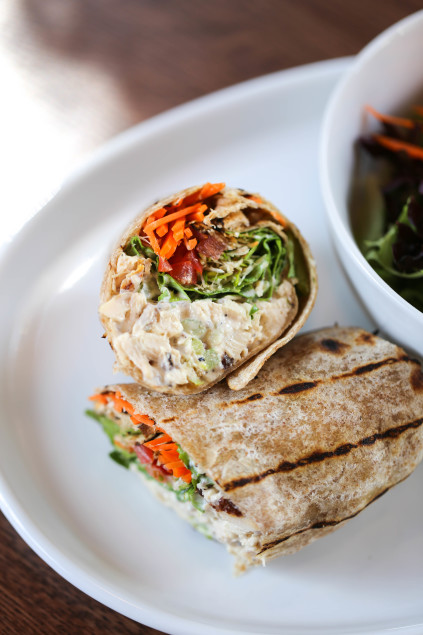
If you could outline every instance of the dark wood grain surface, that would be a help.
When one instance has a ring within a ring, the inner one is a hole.
[[[345,2],[341,0],[177,0],[2,0],[0,12],[0,54],[3,66],[1,111],[11,132],[2,138],[2,154],[9,160],[10,182],[3,187],[2,205],[13,219],[11,231],[47,199],[70,170],[98,145],[120,131],[159,112],[196,97],[258,75],[314,61],[355,54],[379,32],[398,20],[422,7],[418,0],[382,0]],[[87,634],[108,633],[153,635],[159,631],[138,624],[99,604],[66,582],[33,553],[0,514],[0,634]],[[34,141],[24,154],[16,155],[16,130],[21,136],[26,123],[29,139],[34,134]],[[29,177],[24,193],[13,189],[17,172]],[[37,145],[37,134],[43,137],[42,153]]]

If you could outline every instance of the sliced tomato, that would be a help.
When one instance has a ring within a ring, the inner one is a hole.
[[[174,255],[169,262],[171,266],[171,271],[170,275],[181,284],[185,286],[191,286],[197,283],[198,274],[202,274],[202,266],[196,254],[192,251],[187,250],[184,244],[181,244],[178,248]]]
[[[161,272],[168,272],[172,271],[172,266],[169,261],[168,261],[160,256],[159,257],[159,262],[158,271]]]
[[[180,262],[172,265],[172,269],[171,276],[176,280],[183,286],[191,286],[196,284],[198,275],[194,265],[189,259]]]
[[[191,261],[197,273],[202,274],[203,269],[201,264],[194,250],[187,252],[187,256],[190,261]]]
[[[143,445],[137,444],[135,447],[135,451],[140,462],[145,465],[150,464],[152,464],[154,460],[154,456],[153,451]]]
[[[186,259],[187,254],[187,250],[183,242],[184,241],[182,241],[177,248],[173,256],[172,256],[170,260],[170,264],[180,262]]]

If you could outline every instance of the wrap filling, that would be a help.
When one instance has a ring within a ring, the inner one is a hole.
[[[112,344],[118,360],[117,370],[133,363],[140,371],[144,383],[150,387],[188,385],[199,386],[213,381],[225,371],[276,339],[292,322],[298,312],[298,296],[308,293],[307,273],[295,238],[283,219],[258,197],[239,190],[225,189],[223,183],[209,184],[183,198],[156,210],[146,218],[138,233],[130,237],[117,258],[112,285],[112,298],[100,305],[100,315],[109,320]]]

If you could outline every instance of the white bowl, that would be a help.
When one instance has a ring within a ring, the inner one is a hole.
[[[340,259],[357,292],[375,321],[385,334],[408,349],[423,356],[423,314],[390,288],[368,263],[360,251],[353,237],[349,215],[348,200],[351,186],[354,161],[354,143],[360,135],[369,133],[378,127],[378,123],[363,112],[365,104],[370,104],[380,112],[395,114],[400,108],[413,103],[417,94],[423,92],[423,11],[419,11],[394,25],[382,33],[361,51],[331,96],[324,117],[320,150],[320,168],[321,186],[332,236]]]

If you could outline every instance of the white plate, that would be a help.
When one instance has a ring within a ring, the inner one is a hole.
[[[321,291],[307,329],[335,323],[373,327],[343,275],[328,238],[318,183],[317,155],[320,120],[331,89],[348,63],[343,59],[278,73],[248,82],[188,104],[134,128],[107,145],[66,184],[50,203],[3,248],[0,281],[3,295],[1,321],[0,491],[3,511],[28,544],[62,576],[99,601],[132,618],[172,634],[299,633],[383,632],[387,629],[415,625],[411,632],[422,632],[423,549],[422,468],[334,535],[318,541],[295,555],[280,559],[235,580],[231,575],[231,561],[223,546],[207,540],[150,497],[137,477],[108,459],[109,443],[95,422],[82,415],[93,387],[112,381],[112,354],[103,339],[96,312],[100,280],[111,243],[139,208],[170,192],[211,179],[262,192],[297,223],[310,243],[318,264]]]

